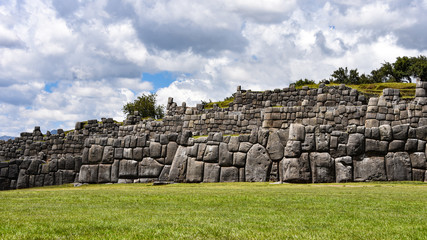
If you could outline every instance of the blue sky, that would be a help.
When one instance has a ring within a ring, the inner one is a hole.
[[[332,72],[339,67],[357,68],[360,73],[368,73],[386,61],[393,61],[399,56],[427,55],[427,13],[427,0],[364,1],[360,0],[329,1],[323,0],[269,0],[263,1],[241,0],[217,0],[207,1],[175,0],[116,1],[112,0],[71,0],[63,1],[41,0],[10,0],[0,2],[0,135],[18,136],[20,132],[31,131],[36,126],[41,126],[43,131],[61,128],[72,129],[77,121],[110,117],[120,121],[125,117],[122,111],[122,106],[144,93],[157,93],[159,104],[166,104],[168,97],[173,97],[178,104],[185,101],[191,107],[204,100],[220,100],[232,94],[239,84],[244,89],[260,90],[282,88],[299,79],[306,78],[318,81],[329,77]]]

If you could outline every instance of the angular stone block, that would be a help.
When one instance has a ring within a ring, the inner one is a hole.
[[[186,173],[187,161],[188,157],[187,152],[188,151],[187,147],[181,146],[179,146],[173,160],[169,174],[169,181],[180,182],[184,182],[186,177]]]
[[[361,160],[354,161],[354,181],[358,182],[371,181],[384,181],[387,179],[386,176],[384,161],[384,157],[366,157]]]
[[[303,141],[305,136],[305,129],[303,125],[301,124],[292,123],[289,128],[289,136],[288,140]]]
[[[350,134],[349,137],[347,145],[347,154],[350,156],[354,156],[359,155],[364,153],[365,148],[365,142],[364,135],[359,133],[354,133],[356,134]]]
[[[123,159],[123,153],[124,149],[122,148],[115,148],[114,153],[114,158],[117,159]]]
[[[117,183],[118,181],[119,175],[118,177],[119,171],[120,160],[114,160],[114,161],[111,167],[111,182],[113,183]]]
[[[288,158],[295,158],[299,157],[301,153],[301,142],[299,141],[293,141],[291,140],[286,143],[286,146],[284,150],[284,156]]]
[[[75,170],[63,170],[62,173],[62,184],[64,184],[73,183],[75,180],[75,175],[76,175],[74,171]]]
[[[351,157],[350,156],[346,156],[344,157],[337,158],[336,157],[335,162],[336,182],[349,182],[353,181],[353,162]]]
[[[264,182],[269,180],[269,176],[272,162],[268,155],[267,150],[263,146],[259,144],[254,144],[247,153],[247,157],[245,169],[245,181],[250,182]]]
[[[216,163],[204,163],[203,180],[203,182],[207,183],[212,182],[219,182],[220,170],[220,166]]]
[[[219,146],[219,164],[221,167],[225,167],[232,166],[233,162],[233,153],[231,152],[229,152],[228,147],[226,143],[221,142]]]
[[[165,164],[169,165],[172,164],[174,157],[178,148],[178,144],[175,142],[169,142],[167,146],[165,162]]]
[[[171,165],[165,165],[162,170],[159,176],[159,181],[169,181],[169,174],[171,167]]]
[[[204,153],[203,160],[205,162],[213,163],[217,163],[218,162],[219,152],[219,147],[216,145],[207,145]]]
[[[239,169],[235,167],[221,167],[220,178],[220,182],[238,182],[239,180]]]
[[[161,156],[161,151],[162,147],[160,143],[156,142],[151,142],[149,147],[150,149],[150,156],[153,158],[160,158]]]
[[[408,136],[409,125],[407,124],[403,125],[397,125],[392,127],[393,139],[400,140],[406,140]]]
[[[137,148],[133,148],[133,160],[141,161],[143,157],[143,148],[141,147],[135,147]]]
[[[316,146],[316,151],[321,152],[325,152],[329,151],[329,148],[330,138],[329,134],[323,133],[317,133],[315,138]]]
[[[426,169],[427,165],[426,156],[424,152],[416,152],[411,154],[410,153],[410,157],[412,168],[425,169]]]
[[[133,159],[133,149],[131,148],[124,148],[123,151],[123,158],[128,159]]]
[[[139,164],[139,177],[144,178],[158,178],[163,168],[163,165],[151,158],[144,158]]]
[[[239,147],[239,152],[245,152],[245,153],[249,151],[249,149],[254,145],[248,142],[240,142]]]
[[[315,150],[315,137],[314,133],[307,133],[306,132],[304,141],[301,145],[302,151],[309,152]]]
[[[188,158],[187,166],[186,181],[187,182],[191,183],[195,183],[202,182],[203,180],[203,176],[204,162],[200,161],[197,161],[196,158],[192,157],[194,158]]]
[[[98,165],[82,165],[80,169],[79,176],[79,182],[84,183],[96,183],[98,179]],[[46,181],[46,177],[49,175],[46,175],[45,178],[45,183]]]
[[[334,162],[329,153],[323,152],[325,153],[312,152],[311,154],[310,152],[310,157],[312,176],[312,183],[316,183],[335,182],[335,166]]]
[[[29,175],[26,174],[26,170],[24,169],[20,169],[18,176],[18,178],[16,184],[16,188],[19,189],[26,188],[28,187],[29,179]]]
[[[266,148],[269,154],[270,158],[274,161],[279,161],[283,158],[284,154],[284,147],[281,142],[281,140],[278,134],[278,130],[274,132],[270,133],[268,139],[267,146]]]
[[[399,152],[393,153],[389,152],[385,157],[386,170],[387,176],[387,180],[390,181],[408,181],[412,180],[412,174],[411,161],[408,153],[406,152]]]
[[[309,158],[309,154],[307,153],[302,153],[300,157],[298,158],[283,158],[282,162],[283,163],[279,165],[282,166],[282,179],[284,182],[301,183],[307,183],[312,182],[311,176],[311,172]]]
[[[425,180],[425,176],[426,170],[422,169],[417,169],[413,168],[412,171],[412,180],[415,181],[423,181]]]
[[[380,127],[379,125],[380,140],[385,141],[389,141],[393,140],[393,136],[392,129],[390,125],[381,125]]]
[[[111,146],[105,146],[103,151],[102,162],[103,163],[112,163],[114,160],[114,148]]]
[[[133,179],[138,177],[138,162],[134,160],[121,160],[119,166],[119,178],[128,178]]]
[[[103,151],[104,147],[102,146],[96,145],[92,145],[89,150],[89,153],[88,157],[89,163],[100,163],[102,159],[103,153]]]
[[[234,152],[233,155],[233,165],[237,167],[244,167],[246,162],[246,153],[238,152]]]
[[[111,182],[111,164],[100,164],[98,170],[98,183],[104,183]]]
[[[388,151],[390,152],[403,151],[405,146],[405,142],[402,140],[394,140],[389,143]]]
[[[237,152],[239,149],[239,137],[237,136],[231,136],[230,140],[228,144],[228,147],[229,151],[233,152]]]

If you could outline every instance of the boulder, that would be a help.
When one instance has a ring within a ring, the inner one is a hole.
[[[159,158],[161,157],[161,153],[162,147],[160,143],[158,142],[151,142],[149,147],[150,151],[150,157],[155,158]]]
[[[238,182],[239,180],[239,169],[235,167],[221,167],[220,178],[220,182]]]
[[[216,163],[205,163],[204,166],[203,182],[207,183],[212,182],[219,182],[220,168],[220,166]]]
[[[282,178],[284,182],[301,183],[308,183],[312,181],[311,176],[310,164],[309,159],[309,154],[307,153],[302,153],[300,157],[298,158],[283,158],[281,166],[282,166]]]
[[[105,146],[103,151],[102,162],[103,163],[112,163],[114,160],[114,148],[111,146]]]
[[[222,167],[227,167],[232,166],[233,162],[233,153],[231,152],[229,152],[228,147],[226,143],[221,142],[219,146],[219,165]]]
[[[303,125],[301,124],[292,123],[289,128],[289,136],[288,140],[303,141],[305,136],[305,129]]]
[[[268,155],[267,151],[263,146],[259,144],[254,144],[250,149],[247,154],[246,164],[245,169],[245,181],[250,182],[264,182],[269,180],[269,176],[272,162]]]
[[[330,138],[329,134],[325,133],[317,133],[315,138],[316,146],[316,151],[319,152],[325,152],[329,151],[329,146]]]
[[[237,167],[244,167],[246,162],[246,155],[247,155],[246,153],[238,152],[234,152],[233,155],[233,165]]]
[[[219,152],[219,148],[218,145],[207,145],[203,156],[203,161],[205,162],[214,163],[218,163]]]
[[[104,183],[111,182],[111,164],[99,164],[98,171],[98,180],[97,178],[98,183]]]
[[[336,182],[349,182],[353,181],[353,162],[351,157],[350,156],[346,156],[344,157],[340,157],[335,159],[335,166],[336,178]]]
[[[301,153],[301,142],[299,141],[293,141],[291,140],[287,142],[286,145],[284,153],[284,156],[288,158],[295,158],[299,157]]]
[[[411,161],[408,153],[406,152],[399,152],[393,153],[389,152],[385,157],[386,170],[387,176],[387,180],[390,181],[408,181],[412,180],[412,176]]]
[[[175,142],[169,142],[167,145],[166,156],[165,160],[165,164],[168,165],[172,164],[174,157],[178,148],[178,144]]]
[[[102,159],[103,153],[103,151],[104,147],[97,145],[92,145],[89,150],[88,157],[89,164],[90,163],[100,163]]]
[[[134,160],[121,160],[119,166],[119,178],[126,178],[133,179],[138,177],[138,162]]]
[[[203,182],[203,176],[204,162],[200,161],[197,161],[196,158],[188,158],[187,167],[186,178],[186,182],[193,183]]]
[[[183,182],[185,180],[186,176],[187,159],[188,159],[187,151],[188,151],[187,147],[181,146],[179,146],[173,160],[169,174],[169,181],[179,182]]]
[[[386,179],[386,175],[384,161],[384,157],[366,157],[361,160],[354,161],[354,181],[358,182],[371,181],[385,181]]]
[[[354,156],[359,155],[364,153],[365,147],[364,135],[359,133],[354,133],[356,134],[350,134],[349,137],[347,145],[347,154],[350,156]]]
[[[79,176],[79,182],[84,183],[96,183],[98,180],[98,165],[82,165],[80,169]],[[45,175],[45,184],[43,185],[46,185],[46,183],[52,175]]]
[[[141,178],[155,178],[159,177],[163,167],[163,165],[159,163],[155,160],[152,158],[143,158],[141,162],[139,163],[139,167],[138,176]]]
[[[284,154],[284,147],[282,144],[277,131],[270,133],[268,139],[267,146],[266,148],[268,152],[271,159],[271,160],[275,161],[279,161],[283,158]]]
[[[335,169],[334,162],[329,153],[325,152],[320,153],[318,152],[312,152],[311,154],[310,152],[310,157],[312,176],[312,182],[315,183],[330,182],[334,182],[335,180]]]

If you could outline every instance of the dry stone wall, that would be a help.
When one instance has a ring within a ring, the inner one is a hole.
[[[384,89],[382,97],[368,97],[343,85],[337,86],[321,86],[317,89],[296,89],[292,87],[261,92],[245,91],[238,88],[233,101],[228,108],[205,109],[200,104],[195,107],[186,107],[185,102],[179,107],[170,97],[167,108],[167,116],[162,120],[142,119],[138,116],[129,115],[122,125],[111,119],[92,120],[76,123],[75,129],[67,134],[59,129],[57,134],[41,134],[39,126],[31,133],[23,133],[16,140],[0,141],[0,190],[62,184],[72,182],[93,183],[170,182],[226,182],[249,181],[280,181],[300,183],[325,182],[426,180],[427,104],[427,82],[417,82],[416,99],[408,100],[400,99],[398,90]]]

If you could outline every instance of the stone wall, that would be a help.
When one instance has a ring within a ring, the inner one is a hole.
[[[426,173],[427,107],[427,83],[418,81],[415,100],[400,99],[398,90],[384,89],[382,97],[368,97],[343,85],[329,87],[320,85],[319,89],[297,89],[293,87],[261,92],[245,91],[238,88],[233,101],[228,108],[205,109],[200,104],[195,107],[187,107],[184,102],[180,107],[169,98],[166,117],[162,120],[142,119],[138,116],[129,115],[123,125],[111,119],[92,120],[76,123],[75,130],[65,134],[61,129],[57,134],[41,134],[39,126],[31,133],[23,133],[16,140],[0,141],[0,189],[9,189],[61,184],[73,182],[92,183],[116,183],[161,181],[184,182],[271,181],[282,180],[288,182],[337,182],[382,180],[387,181],[413,180],[424,181]]]

